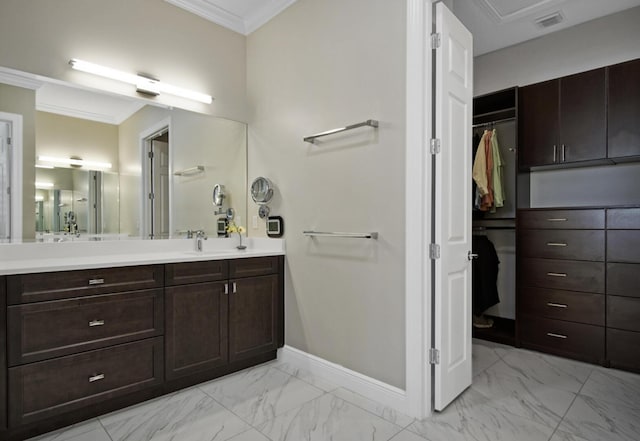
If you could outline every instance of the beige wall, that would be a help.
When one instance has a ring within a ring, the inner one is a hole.
[[[211,106],[192,104],[183,100],[162,96],[158,100],[165,103],[239,120],[246,121],[246,94],[245,37],[160,0],[65,0],[61,1],[41,0],[1,0],[0,12],[0,65],[71,82],[107,88],[133,95],[132,86],[97,79],[90,75],[72,70],[67,62],[72,58],[78,58],[130,72],[144,72],[155,75],[165,82],[213,95],[215,99]]]
[[[72,156],[76,156],[86,160],[111,163],[113,167],[107,171],[118,172],[118,127],[114,125],[65,116],[44,112],[36,111],[36,156],[42,155],[68,158]]]
[[[521,86],[613,64],[640,57],[640,7],[629,10],[583,24],[524,43],[475,58],[474,62],[476,95],[515,86]],[[640,163],[581,168],[573,170],[554,170],[531,173],[531,204],[535,207],[640,204],[640,189],[637,178],[640,174]]]
[[[33,239],[35,235],[35,145],[35,124],[36,120],[35,109],[35,92],[32,90],[1,84],[0,85],[0,111],[22,115],[23,119],[23,184],[23,213],[22,217],[23,221],[22,230],[24,239]]]
[[[249,126],[249,181],[260,175],[270,178],[278,189],[271,207],[273,213],[284,217],[287,246],[286,289],[286,344],[401,388],[405,385],[404,249],[405,74],[406,2],[382,0],[300,0],[247,38],[248,97],[252,113]],[[303,136],[369,119],[380,119],[380,130],[365,128],[326,138],[316,146],[302,142]],[[331,231],[379,231],[379,240],[307,238],[301,232],[308,229]],[[250,216],[256,214],[256,205],[250,200]],[[251,235],[262,234],[260,230],[248,229]]]
[[[474,96],[514,86],[521,86],[588,70],[640,57],[640,6],[628,10],[592,21],[533,40],[474,58]]]

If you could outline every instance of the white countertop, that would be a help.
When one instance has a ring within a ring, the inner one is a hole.
[[[246,250],[238,250],[234,247],[238,244],[238,238],[215,238],[203,241],[203,252],[195,251],[195,239],[143,240],[88,242],[35,243],[7,244],[0,244],[0,275],[21,274],[97,268],[185,262],[285,255],[284,239],[244,238],[242,243],[248,246]]]

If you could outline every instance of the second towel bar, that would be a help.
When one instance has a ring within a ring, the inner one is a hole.
[[[313,143],[317,138],[338,133],[349,130],[361,127],[368,126],[376,128],[380,125],[377,120],[370,119],[363,122],[358,123],[335,129],[330,130],[303,138],[303,141]]]
[[[373,239],[378,239],[378,232],[361,233],[339,232],[329,232],[307,231],[303,231],[303,234],[307,236],[313,236],[336,237],[352,238]]]

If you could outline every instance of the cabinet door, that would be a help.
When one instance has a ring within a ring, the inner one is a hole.
[[[6,298],[5,279],[4,277],[0,277],[0,430],[6,428],[7,408],[6,381],[6,306],[7,302]]]
[[[227,341],[228,285],[223,282],[204,283],[170,287],[166,288],[165,295],[166,320],[165,327],[166,351],[166,378],[169,380],[208,370],[226,364],[228,360]]]
[[[609,67],[608,88],[609,92],[608,129],[608,158],[620,158],[640,155],[640,80],[640,59]]]
[[[519,120],[519,164],[521,168],[554,164],[558,156],[557,144],[559,111],[558,106],[558,96],[559,80],[554,80],[519,88],[518,116]]]
[[[280,301],[278,275],[266,276],[231,280],[232,289],[229,299],[229,342],[230,360],[234,361],[252,357],[270,351],[277,350],[277,330],[279,305]]]
[[[559,163],[602,159],[606,157],[606,103],[605,68],[566,77],[560,79],[560,132],[557,159]]]

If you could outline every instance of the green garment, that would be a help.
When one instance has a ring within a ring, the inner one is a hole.
[[[504,206],[505,195],[503,171],[503,163],[502,156],[499,149],[497,137],[497,131],[493,129],[491,140],[491,148],[493,159],[492,180],[494,196],[494,204],[491,209],[491,212],[495,212],[495,209]]]

